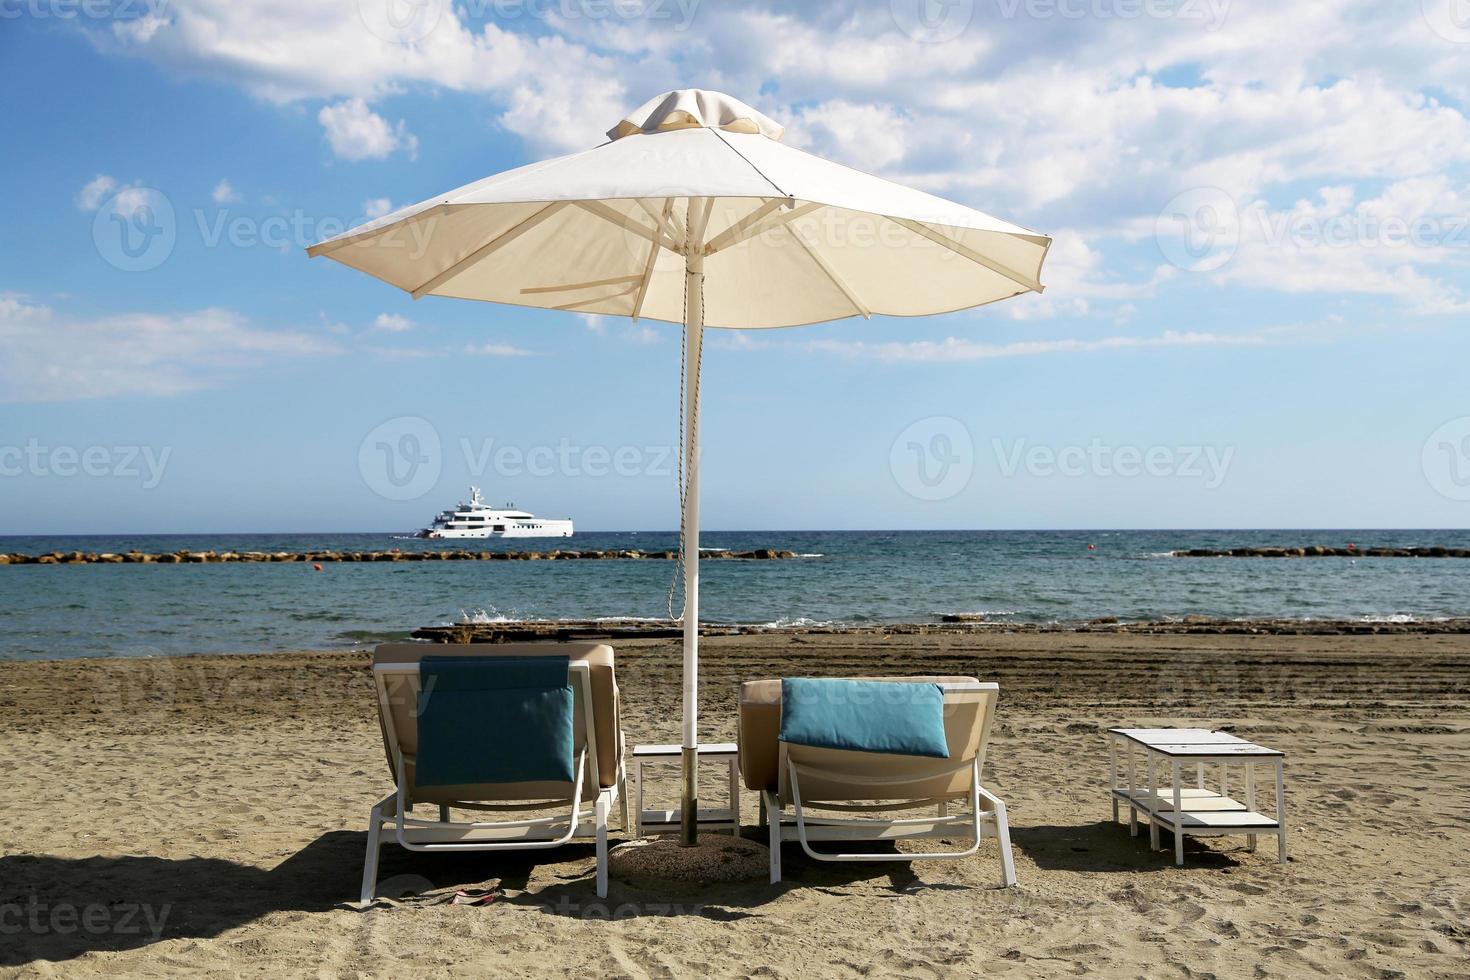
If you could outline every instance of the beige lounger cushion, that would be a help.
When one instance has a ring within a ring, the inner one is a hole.
[[[619,698],[614,669],[614,651],[609,645],[590,642],[562,642],[556,643],[464,644],[382,644],[375,649],[374,664],[417,663],[425,656],[566,656],[570,660],[583,660],[589,663],[597,753],[598,781],[603,789],[616,784],[622,753]],[[408,778],[411,802],[432,803],[467,801],[555,799],[570,796],[570,784],[555,782],[417,788],[413,784],[412,763],[408,764]],[[395,729],[404,753],[412,756],[418,745],[412,698],[390,697]],[[390,769],[394,759],[380,716],[380,724]],[[584,788],[584,799],[595,799],[597,787],[588,779]],[[493,744],[487,744],[486,751],[493,751]]]
[[[787,747],[793,761],[837,773],[847,772],[864,777],[922,776],[924,772],[948,769],[959,761],[982,755],[996,693],[990,692],[945,692],[945,727],[950,756],[948,760],[800,746]],[[779,790],[784,799],[789,791],[780,771],[781,680],[769,679],[742,683],[739,694],[739,763],[745,786],[752,790]],[[970,792],[970,772],[964,771],[890,789],[804,777],[801,784],[803,801],[869,800],[961,795]],[[865,680],[917,683],[976,683],[976,678],[957,676],[860,677]]]

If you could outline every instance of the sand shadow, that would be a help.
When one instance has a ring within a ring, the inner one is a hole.
[[[147,856],[65,858],[45,855],[0,855],[0,966],[16,966],[38,960],[65,961],[92,951],[124,951],[170,939],[212,937],[277,910],[324,911],[351,897],[360,871],[364,834],[342,831],[325,834],[271,870],[212,858],[169,859]]]
[[[545,914],[588,920],[612,920],[697,917],[721,923],[760,917],[762,907],[792,892],[805,891],[841,899],[856,895],[906,900],[932,890],[985,891],[986,887],[924,880],[925,865],[907,861],[891,841],[844,841],[844,850],[894,856],[893,861],[853,862],[823,862],[807,856],[797,842],[787,841],[782,850],[782,881],[772,885],[765,876],[746,881],[703,884],[632,882],[611,878],[608,898],[598,899],[591,891],[589,882],[556,884],[506,898],[507,903],[539,910]],[[765,828],[750,826],[742,828],[743,837],[765,843]]]
[[[358,899],[366,835],[358,830],[325,833],[272,869],[213,858],[165,858],[142,855],[70,858],[45,855],[0,855],[0,967],[15,967],[38,961],[68,961],[89,952],[120,952],[172,939],[208,939],[279,911],[323,912],[349,907]],[[793,842],[783,848],[783,882],[772,886],[766,879],[661,890],[613,880],[608,899],[595,898],[591,843],[571,843],[554,849],[512,852],[410,852],[385,841],[381,854],[377,895],[390,901],[432,904],[445,901],[455,889],[498,879],[505,903],[588,920],[695,916],[716,921],[734,921],[759,915],[759,908],[793,890],[810,890],[838,897],[860,893],[906,897],[931,889],[967,887],[925,881],[910,862],[831,863],[812,860]],[[876,854],[899,853],[890,842],[851,844]],[[528,891],[529,884],[544,865],[553,881]]]
[[[1011,826],[1013,846],[1027,855],[1040,869],[1088,872],[1154,872],[1175,869],[1172,832],[1162,830],[1160,836],[1161,850],[1150,850],[1147,822],[1140,821],[1138,837],[1130,836],[1127,823],[1104,820],[1088,824]],[[1204,839],[1185,836],[1186,868],[1228,868],[1240,865],[1235,855],[1222,849],[1229,838]]]

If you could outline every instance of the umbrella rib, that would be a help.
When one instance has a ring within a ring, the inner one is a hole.
[[[1043,292],[1045,287],[1037,280],[985,256],[918,221],[890,216],[891,220],[913,232],[965,258],[1021,285],[1032,291],[1039,293]]]
[[[705,255],[713,254],[725,247],[727,240],[732,240],[743,230],[750,225],[760,221],[782,205],[789,203],[789,199],[776,198],[778,199],[768,199],[741,218],[733,222],[721,232],[712,238],[705,247]]]
[[[637,198],[637,203],[653,218],[656,227],[664,236],[672,241],[679,241],[683,236],[682,226],[678,224],[672,213],[672,198],[665,198],[665,209],[661,215],[645,198]]]
[[[551,307],[551,309],[562,311],[576,310],[581,307],[617,298],[633,292],[636,287],[631,285],[626,288],[607,295],[579,300]]]
[[[390,229],[400,229],[410,223],[437,216],[448,212],[452,206],[449,202],[443,202],[388,224],[357,232],[350,233],[334,239],[312,245],[307,248],[308,257],[316,257],[324,254],[329,256],[337,250],[346,246],[380,234]]]
[[[637,273],[591,281],[531,287],[524,287],[519,291],[523,294],[534,294],[560,292],[629,283],[634,283],[641,278]]]
[[[645,301],[659,250],[659,245],[651,242],[638,286],[631,315],[632,320],[636,324],[641,314]],[[663,212],[665,217],[672,217],[673,207],[673,198],[665,198]]]
[[[785,230],[807,253],[861,315],[866,319],[871,318],[871,311],[859,298],[843,277],[838,274],[821,255],[813,244],[806,237],[804,233],[788,222],[782,226]]]
[[[758,221],[748,224],[737,232],[733,226],[711,241],[706,254],[726,249],[786,224],[819,208],[824,205],[809,202],[773,217],[769,214]],[[777,203],[788,203],[790,199],[782,199]],[[722,241],[728,233],[732,236]]]
[[[412,298],[416,300],[442,285],[470,266],[529,231],[567,206],[567,202],[554,202],[543,207],[507,230],[486,242],[460,260],[411,291]]]
[[[714,197],[704,197],[698,219],[698,224],[694,225],[694,216],[691,210],[689,217],[688,240],[690,249],[697,250],[702,250],[703,242],[714,204]]]
[[[621,214],[602,202],[595,200],[578,200],[570,203],[615,226],[639,235],[647,240],[677,253],[681,248],[663,238],[658,228],[651,229],[634,220],[631,216]]]

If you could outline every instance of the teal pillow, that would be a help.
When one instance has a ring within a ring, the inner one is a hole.
[[[420,663],[420,692],[417,703],[418,748],[414,782],[422,787],[538,781],[574,781],[573,693],[568,679],[568,657],[459,657],[425,656]]]
[[[949,758],[944,722],[943,689],[936,683],[922,683],[805,678],[783,678],[780,741],[814,747],[936,758]]]

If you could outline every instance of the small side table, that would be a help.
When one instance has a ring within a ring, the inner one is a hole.
[[[1120,817],[1120,804],[1128,806],[1130,834],[1137,837],[1139,813],[1148,817],[1151,847],[1158,850],[1161,827],[1174,833],[1176,864],[1182,865],[1184,835],[1211,836],[1246,833],[1250,849],[1254,852],[1257,834],[1275,834],[1278,838],[1278,862],[1287,861],[1284,772],[1285,753],[1221,732],[1204,729],[1113,729],[1109,730],[1111,798],[1115,823]],[[1274,818],[1256,810],[1255,765],[1264,763],[1274,768],[1275,784]],[[1229,767],[1244,767],[1244,801],[1229,796]],[[1218,788],[1207,787],[1206,765],[1218,766]],[[1156,770],[1161,762],[1169,767],[1169,785],[1160,788]],[[1136,755],[1142,751],[1146,770],[1144,786],[1139,786]],[[1195,786],[1183,787],[1183,766],[1194,766]],[[1124,782],[1120,782],[1119,748],[1125,756]]]
[[[679,808],[644,810],[643,768],[646,763],[680,763],[682,756],[681,746],[676,745],[640,745],[633,748],[633,773],[635,809],[633,839],[640,839],[646,833],[671,833],[679,830],[681,813]],[[728,766],[729,804],[726,808],[699,808],[697,822],[700,829],[730,829],[735,837],[740,837],[740,782],[738,764],[738,746],[734,743],[710,743],[698,745],[697,756],[699,762],[726,762]]]

